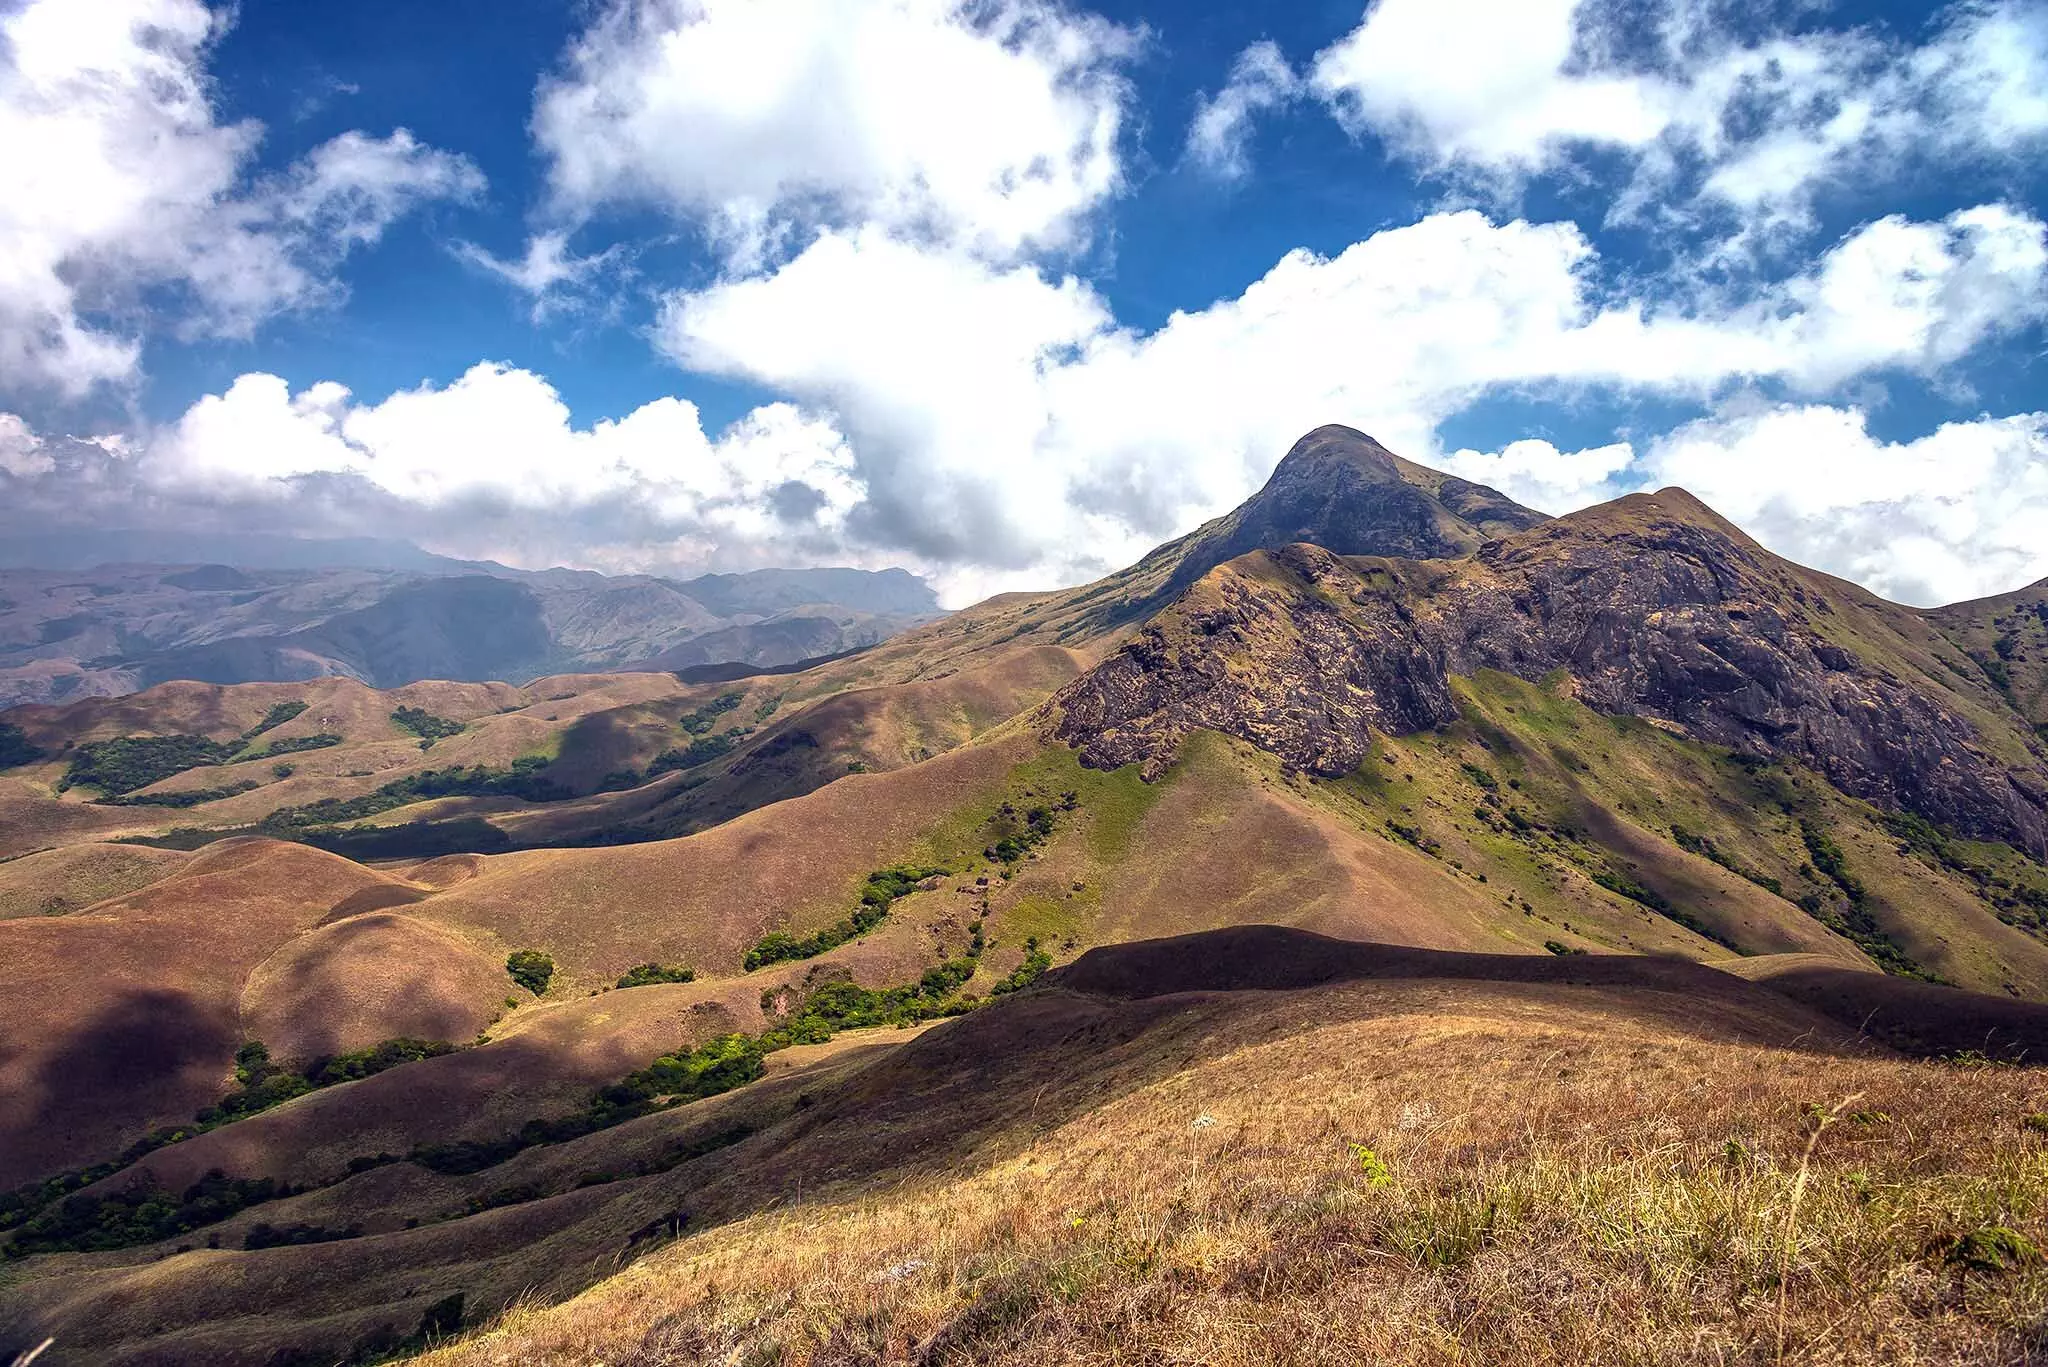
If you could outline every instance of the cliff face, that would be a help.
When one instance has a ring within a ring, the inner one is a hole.
[[[2048,851],[2048,777],[2037,741],[1959,651],[1919,615],[1773,557],[1680,490],[1632,497],[1492,542],[1465,560],[1348,559],[1306,543],[1248,556],[1209,573],[1129,643],[1055,698],[1056,731],[1094,765],[1139,762],[1156,775],[1191,729],[1210,728],[1248,740],[1308,772],[1346,774],[1368,755],[1372,730],[1400,734],[1446,725],[1458,715],[1448,679],[1488,668],[1535,680],[1563,670],[1578,698],[1598,711],[1659,719],[1714,745],[1806,763],[1848,793],[2039,854]]]

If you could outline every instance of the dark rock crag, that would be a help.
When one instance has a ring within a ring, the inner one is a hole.
[[[1400,735],[1446,725],[1459,715],[1449,679],[1488,668],[1535,680],[1563,670],[1576,697],[1598,711],[1659,719],[1706,743],[1807,764],[1849,794],[2040,854],[2048,851],[2048,777],[2030,733],[2005,725],[1996,695],[1963,679],[1967,660],[1915,613],[1774,557],[1681,490],[1630,497],[1485,544],[1458,560],[1348,558],[1308,543],[1248,555],[1207,574],[1103,663],[1065,688],[1050,705],[1055,732],[1097,767],[1137,763],[1156,778],[1192,729],[1211,729],[1249,741],[1301,770],[1334,777],[1352,771],[1368,755],[1373,731]]]

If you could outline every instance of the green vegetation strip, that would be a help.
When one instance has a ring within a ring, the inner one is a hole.
[[[1899,944],[1890,937],[1871,912],[1866,888],[1848,869],[1842,851],[1829,833],[1811,818],[1801,817],[1798,825],[1814,867],[1839,888],[1849,906],[1846,913],[1833,910],[1818,893],[1810,893],[1797,904],[1831,930],[1858,945],[1887,973],[1932,982],[1944,981],[1915,962]]]
[[[428,748],[437,740],[460,734],[466,728],[464,723],[432,714],[421,708],[411,707],[399,707],[390,714],[390,720],[400,728],[420,737],[422,750]]]
[[[1900,852],[1913,854],[1931,867],[1946,870],[1968,879],[2000,919],[2039,938],[2048,938],[2048,868],[2007,844],[1988,842],[1967,842],[1909,812],[1884,816],[1885,829],[1900,841]],[[1989,853],[1990,858],[1979,857],[1979,850]]]
[[[91,787],[110,797],[125,794],[194,768],[225,763],[240,747],[239,743],[221,743],[194,734],[157,737],[123,737],[80,745],[74,753],[62,781],[62,787]]]
[[[516,758],[508,770],[495,770],[483,765],[424,771],[386,783],[367,795],[349,799],[328,798],[303,806],[282,808],[266,817],[262,825],[272,831],[360,820],[421,801],[460,796],[510,796],[533,802],[557,801],[573,795],[570,790],[544,775],[550,761],[541,755]]]
[[[184,809],[236,796],[254,790],[260,786],[255,780],[245,780],[219,787],[156,793],[134,793],[94,799],[92,805],[118,807],[159,807],[175,809]]]
[[[893,901],[913,890],[925,879],[946,874],[947,870],[940,867],[898,866],[870,873],[860,895],[860,906],[849,916],[801,940],[782,932],[771,932],[746,953],[742,965],[749,972],[774,963],[812,958],[868,932],[885,918]]]
[[[44,758],[44,752],[29,742],[25,732],[19,727],[10,723],[0,723],[0,770],[32,763]]]
[[[319,1087],[366,1077],[398,1064],[454,1051],[451,1045],[396,1039],[355,1054],[336,1056],[298,1075],[275,1067],[262,1044],[247,1045],[237,1055],[239,1090],[199,1114],[196,1125],[156,1132],[112,1162],[73,1172],[0,1196],[0,1231],[14,1230],[3,1252],[10,1259],[48,1252],[106,1250],[160,1242],[224,1220],[248,1208],[315,1189],[264,1179],[236,1179],[214,1170],[180,1194],[142,1180],[105,1196],[81,1191],[163,1146],[269,1108]],[[986,1003],[959,990],[973,976],[985,948],[982,922],[975,921],[967,954],[931,968],[913,985],[872,990],[840,978],[814,986],[778,1027],[761,1035],[727,1034],[661,1057],[594,1094],[581,1112],[552,1120],[534,1120],[502,1139],[425,1144],[402,1155],[385,1153],[351,1160],[347,1176],[403,1161],[446,1175],[469,1175],[496,1166],[532,1147],[563,1143],[649,1114],[733,1090],[764,1075],[766,1055],[794,1045],[826,1043],[842,1030],[909,1024],[965,1014]],[[360,1230],[261,1224],[250,1229],[245,1248],[354,1238]],[[1025,989],[1051,967],[1051,958],[1032,937],[1020,966],[991,989],[991,999]],[[747,1136],[740,1128],[692,1144],[649,1171],[658,1171]],[[473,1205],[476,1210],[540,1197],[541,1191],[510,1187]],[[586,1174],[576,1186],[617,1180],[619,1174]]]
[[[105,1196],[82,1196],[82,1189],[114,1175],[154,1151],[258,1113],[315,1090],[367,1077],[399,1065],[456,1051],[456,1045],[400,1037],[362,1050],[315,1061],[300,1073],[278,1067],[260,1042],[247,1043],[236,1053],[236,1091],[197,1113],[192,1124],[151,1132],[111,1161],[61,1174],[0,1195],[0,1231],[14,1231],[3,1252],[10,1259],[41,1252],[101,1250],[157,1242],[231,1216],[246,1207],[294,1193],[288,1186],[268,1180],[229,1179],[214,1171],[178,1197],[146,1181]]]
[[[701,736],[709,733],[720,716],[737,708],[743,700],[743,694],[739,692],[729,692],[719,696],[704,706],[683,715],[678,723],[685,732],[694,736]]]
[[[92,787],[103,795],[102,801],[116,798],[191,769],[223,764],[240,757],[240,752],[261,735],[301,715],[309,706],[301,700],[274,705],[257,724],[227,743],[196,735],[125,737],[81,744],[73,754],[59,788]],[[278,741],[261,753],[265,756],[341,743],[341,736]],[[190,806],[212,798],[196,798],[191,801],[173,800],[137,805]],[[206,791],[226,794],[225,788]]]
[[[663,984],[685,984],[695,981],[696,975],[692,967],[665,965],[651,962],[634,966],[617,980],[614,987],[621,989]]]

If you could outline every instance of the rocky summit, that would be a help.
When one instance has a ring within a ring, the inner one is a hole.
[[[1547,519],[1495,490],[1401,460],[1365,433],[1340,425],[1325,425],[1303,436],[1284,456],[1263,488],[1239,508],[1199,529],[1176,545],[1180,555],[1167,587],[1169,593],[1186,587],[1215,566],[1253,550],[1307,541],[1342,555],[1370,554],[1422,558],[1464,555],[1492,537],[1533,527]]]

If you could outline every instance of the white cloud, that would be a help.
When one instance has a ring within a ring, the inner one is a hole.
[[[1292,102],[1301,92],[1302,84],[1277,45],[1265,39],[1246,48],[1236,59],[1224,89],[1213,97],[1202,96],[1187,136],[1186,156],[1196,164],[1222,179],[1241,179],[1250,172],[1247,148],[1254,116]]]
[[[559,75],[543,84],[534,117],[535,138],[548,158],[555,212],[576,220],[606,205],[649,205],[706,225],[741,265],[755,263],[802,226],[874,224],[1002,257],[1076,244],[1085,234],[1085,218],[1121,184],[1118,144],[1127,89],[1117,70],[1139,39],[1131,32],[1042,0],[788,0],[769,6],[745,0],[616,0],[572,46]]]
[[[1626,441],[1570,452],[1562,451],[1546,439],[1528,438],[1512,442],[1497,452],[1484,453],[1465,448],[1446,454],[1440,468],[1469,480],[1494,487],[1529,507],[1552,513],[1567,512],[1609,499],[1626,490],[1620,479],[1637,459],[1633,445]]]
[[[1569,453],[1541,441],[1517,441],[1498,453],[1456,452],[1445,467],[1549,511],[1569,511],[1630,492],[1673,485],[1685,488],[1779,554],[1854,581],[1895,600],[1927,606],[2002,593],[2048,575],[2048,412],[1948,423],[1912,441],[1890,442],[1872,436],[1863,410],[1836,406],[1734,404],[1650,441],[1639,455],[1628,443]]]
[[[1829,183],[1890,178],[1915,165],[2000,161],[2036,148],[2048,127],[2048,11],[2038,0],[1956,4],[1927,41],[1917,47],[1873,29],[1773,29],[1769,10],[1718,10],[1704,0],[1662,0],[1634,10],[1582,0],[1375,0],[1356,30],[1315,56],[1310,85],[1353,135],[1373,134],[1429,169],[1506,189],[1593,149],[1633,159],[1634,180],[1616,201],[1616,218],[1731,211],[1745,238],[1761,238],[1810,225],[1812,196]],[[1761,31],[1736,32],[1728,18],[1738,14]]]
[[[141,474],[159,487],[281,505],[308,500],[309,480],[338,476],[385,497],[390,506],[433,516],[441,547],[486,555],[501,549],[499,520],[519,525],[532,555],[593,561],[749,564],[806,541],[838,549],[846,517],[863,495],[850,450],[833,426],[781,402],[755,409],[714,440],[705,433],[697,407],[676,397],[655,400],[617,419],[578,429],[557,392],[539,375],[504,365],[482,362],[447,387],[422,386],[364,405],[340,385],[324,381],[293,394],[283,378],[245,373],[223,394],[205,396],[148,446]],[[477,506],[503,511],[478,540],[466,537],[463,512]]]
[[[110,0],[89,6],[38,0],[0,18],[0,142],[7,150],[8,191],[0,200],[0,370],[12,383],[77,395],[100,383],[132,378],[149,291],[167,286],[184,293],[175,318],[189,330],[245,335],[266,316],[334,298],[333,267],[349,249],[375,240],[392,219],[426,199],[472,196],[483,182],[469,162],[420,144],[403,129],[382,140],[346,132],[275,178],[251,184],[246,173],[263,130],[254,122],[218,123],[204,61],[224,21],[195,0]]]
[[[1898,370],[1934,373],[1985,340],[2042,315],[2048,283],[2043,224],[1994,205],[1928,225],[1887,218],[1844,239],[1807,274],[1734,300],[1659,309],[1601,299],[1596,251],[1572,224],[1493,223],[1469,210],[1378,233],[1331,259],[1293,251],[1239,297],[1172,318],[1149,336],[1122,329],[1085,284],[901,243],[879,232],[826,235],[776,273],[671,296],[658,339],[685,367],[762,384],[837,415],[855,448],[870,499],[852,525],[883,543],[910,548],[959,594],[1085,576],[1130,561],[1156,541],[1243,499],[1297,434],[1320,421],[1349,421],[1417,459],[1435,458],[1437,425],[1486,393],[1532,387],[1554,397],[1607,388],[1707,400],[1726,386],[1764,380],[1821,393],[1849,378]],[[1561,477],[1560,494],[1587,482],[1583,471]]]
[[[1923,495],[1808,456],[1792,427],[1740,428],[1731,412],[1658,443],[1565,453],[1534,439],[1492,454],[1438,451],[1438,426],[1489,393],[1636,393],[1707,401],[1761,382],[1821,393],[1845,380],[1899,370],[1939,372],[1972,347],[2042,310],[2043,225],[1994,206],[1928,225],[1885,219],[1843,239],[1806,274],[1736,300],[1661,310],[1602,296],[1598,253],[1572,224],[1493,223],[1475,211],[1438,214],[1324,257],[1297,250],[1239,295],[1141,333],[1122,327],[1087,284],[867,230],[823,233],[779,271],[670,295],[656,337],[682,365],[789,395],[712,436],[690,402],[662,398],[616,420],[580,426],[541,376],[497,363],[368,403],[330,382],[295,390],[275,375],[247,374],[115,463],[160,496],[246,508],[283,526],[322,521],[407,531],[450,553],[608,568],[704,568],[775,563],[907,563],[931,573],[956,604],[999,589],[1078,581],[1132,561],[1156,543],[1243,500],[1300,432],[1324,420],[1357,424],[1396,449],[1557,511],[1659,476],[1681,479],[1793,555],[1923,598],[1964,581],[1926,547],[1987,545],[1978,582],[1998,587],[2018,563],[2019,536],[1933,516]],[[1840,483],[1873,529],[1885,509],[1912,555],[1891,570],[1822,535],[1837,512],[1784,513],[1769,497]],[[1958,445],[1882,459],[2013,489],[2019,464],[1963,465]],[[1704,480],[1688,451],[1737,450],[1727,490]]]
[[[1564,143],[1587,140],[1638,148],[1658,136],[1671,118],[1663,94],[1647,81],[1606,74],[1570,72],[1580,0],[1377,0],[1356,30],[1316,56],[1309,80],[1350,131],[1381,133],[1412,155],[1446,163],[1468,163],[1487,168],[1533,169]]]
[[[624,254],[624,244],[616,244],[589,255],[577,256],[568,248],[569,233],[558,230],[539,233],[528,239],[523,255],[517,259],[500,258],[474,243],[457,243],[455,250],[460,259],[501,280],[532,299],[531,317],[538,324],[591,284]]]
[[[52,472],[55,467],[53,459],[45,449],[46,443],[16,414],[0,412],[0,473],[18,478],[29,478]]]

